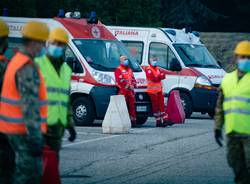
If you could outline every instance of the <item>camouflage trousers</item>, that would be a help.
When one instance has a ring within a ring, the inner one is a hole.
[[[56,152],[58,160],[59,162],[59,152],[61,148],[62,142],[62,138],[64,134],[65,129],[64,126],[59,123],[58,124],[50,126],[48,126],[48,131],[45,136],[45,141],[48,146],[54,151]]]
[[[42,173],[42,156],[33,156],[31,153],[29,146],[28,141],[26,136],[12,135],[8,135],[8,138],[11,146],[15,154],[15,164],[13,176],[13,184],[39,184],[41,183]]]
[[[240,184],[250,184],[250,136],[245,136],[245,137],[238,135],[228,135],[227,138],[227,156],[228,162],[230,166],[233,170],[235,175],[235,183]]]
[[[8,139],[6,135],[0,133],[0,183],[3,184],[11,184],[12,182],[12,174],[14,171],[14,159],[15,161],[14,153],[9,143]]]

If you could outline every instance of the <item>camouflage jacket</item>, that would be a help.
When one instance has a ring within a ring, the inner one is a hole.
[[[0,91],[1,91],[3,80],[4,74],[7,66],[7,62],[0,59]],[[0,56],[1,58],[1,54]]]
[[[22,67],[16,74],[16,84],[21,96],[23,116],[27,127],[29,139],[29,141],[34,142],[38,142],[42,141],[42,133],[40,130],[40,124],[41,120],[40,113],[40,105],[39,94],[40,78],[38,72],[38,67],[33,61],[31,64],[27,64]]]
[[[224,124],[224,113],[223,106],[224,96],[223,92],[221,88],[219,88],[218,93],[219,93],[218,95],[216,107],[215,112],[215,118],[214,116],[215,122],[215,129],[220,129],[218,130],[222,129],[222,128]]]

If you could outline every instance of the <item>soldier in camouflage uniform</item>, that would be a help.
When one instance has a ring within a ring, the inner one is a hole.
[[[235,175],[235,182],[238,184],[250,184],[250,102],[250,89],[249,85],[250,79],[250,41],[241,41],[237,46],[235,50],[235,59],[238,65],[238,69],[231,73],[226,74],[222,82],[219,92],[215,116],[215,139],[218,144],[222,147],[221,139],[222,141],[222,130],[224,124],[227,137],[227,156],[228,162],[230,166],[233,170]]]
[[[8,141],[7,136],[1,133],[0,134],[0,183],[7,184],[11,184],[12,180],[11,176],[13,172],[14,158],[14,153]],[[7,66],[8,61],[4,54],[8,47],[8,36],[9,30],[7,25],[1,19],[0,21],[0,91],[1,91],[4,73]]]
[[[21,109],[26,129],[26,134],[13,134],[5,133],[12,148],[15,154],[15,165],[13,175],[13,183],[18,184],[41,184],[42,168],[42,148],[44,144],[41,128],[41,123],[42,119],[41,112],[41,101],[39,96],[41,88],[41,75],[39,75],[39,68],[33,61],[35,56],[41,55],[47,39],[48,38],[49,30],[45,24],[37,22],[29,22],[22,29],[24,49],[12,58],[16,58],[18,54],[22,57],[29,58],[29,62],[20,68],[16,73],[15,78],[16,88],[22,98],[20,100],[22,104]],[[7,119],[2,119],[4,110],[1,107],[0,121],[3,125]],[[6,70],[6,75],[10,73],[9,70],[13,59],[9,63]],[[4,81],[3,85],[2,94],[3,96],[4,87],[9,81]],[[4,132],[3,128],[0,127],[0,131]],[[44,92],[45,91],[45,84],[44,87]],[[7,101],[2,103],[8,103]]]

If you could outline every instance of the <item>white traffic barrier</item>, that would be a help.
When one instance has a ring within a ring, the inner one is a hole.
[[[131,123],[125,99],[123,95],[113,95],[115,96],[111,96],[109,105],[102,124],[102,129],[104,134],[114,134],[129,133],[129,131],[131,127]]]

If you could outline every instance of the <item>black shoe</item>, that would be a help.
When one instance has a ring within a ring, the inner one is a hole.
[[[139,128],[141,126],[137,124],[132,124],[131,127],[134,128]]]
[[[158,123],[157,122],[156,127],[166,127],[168,125],[163,123],[162,123]]]
[[[174,123],[169,121],[164,122],[162,123],[167,126],[171,126],[175,124]]]

